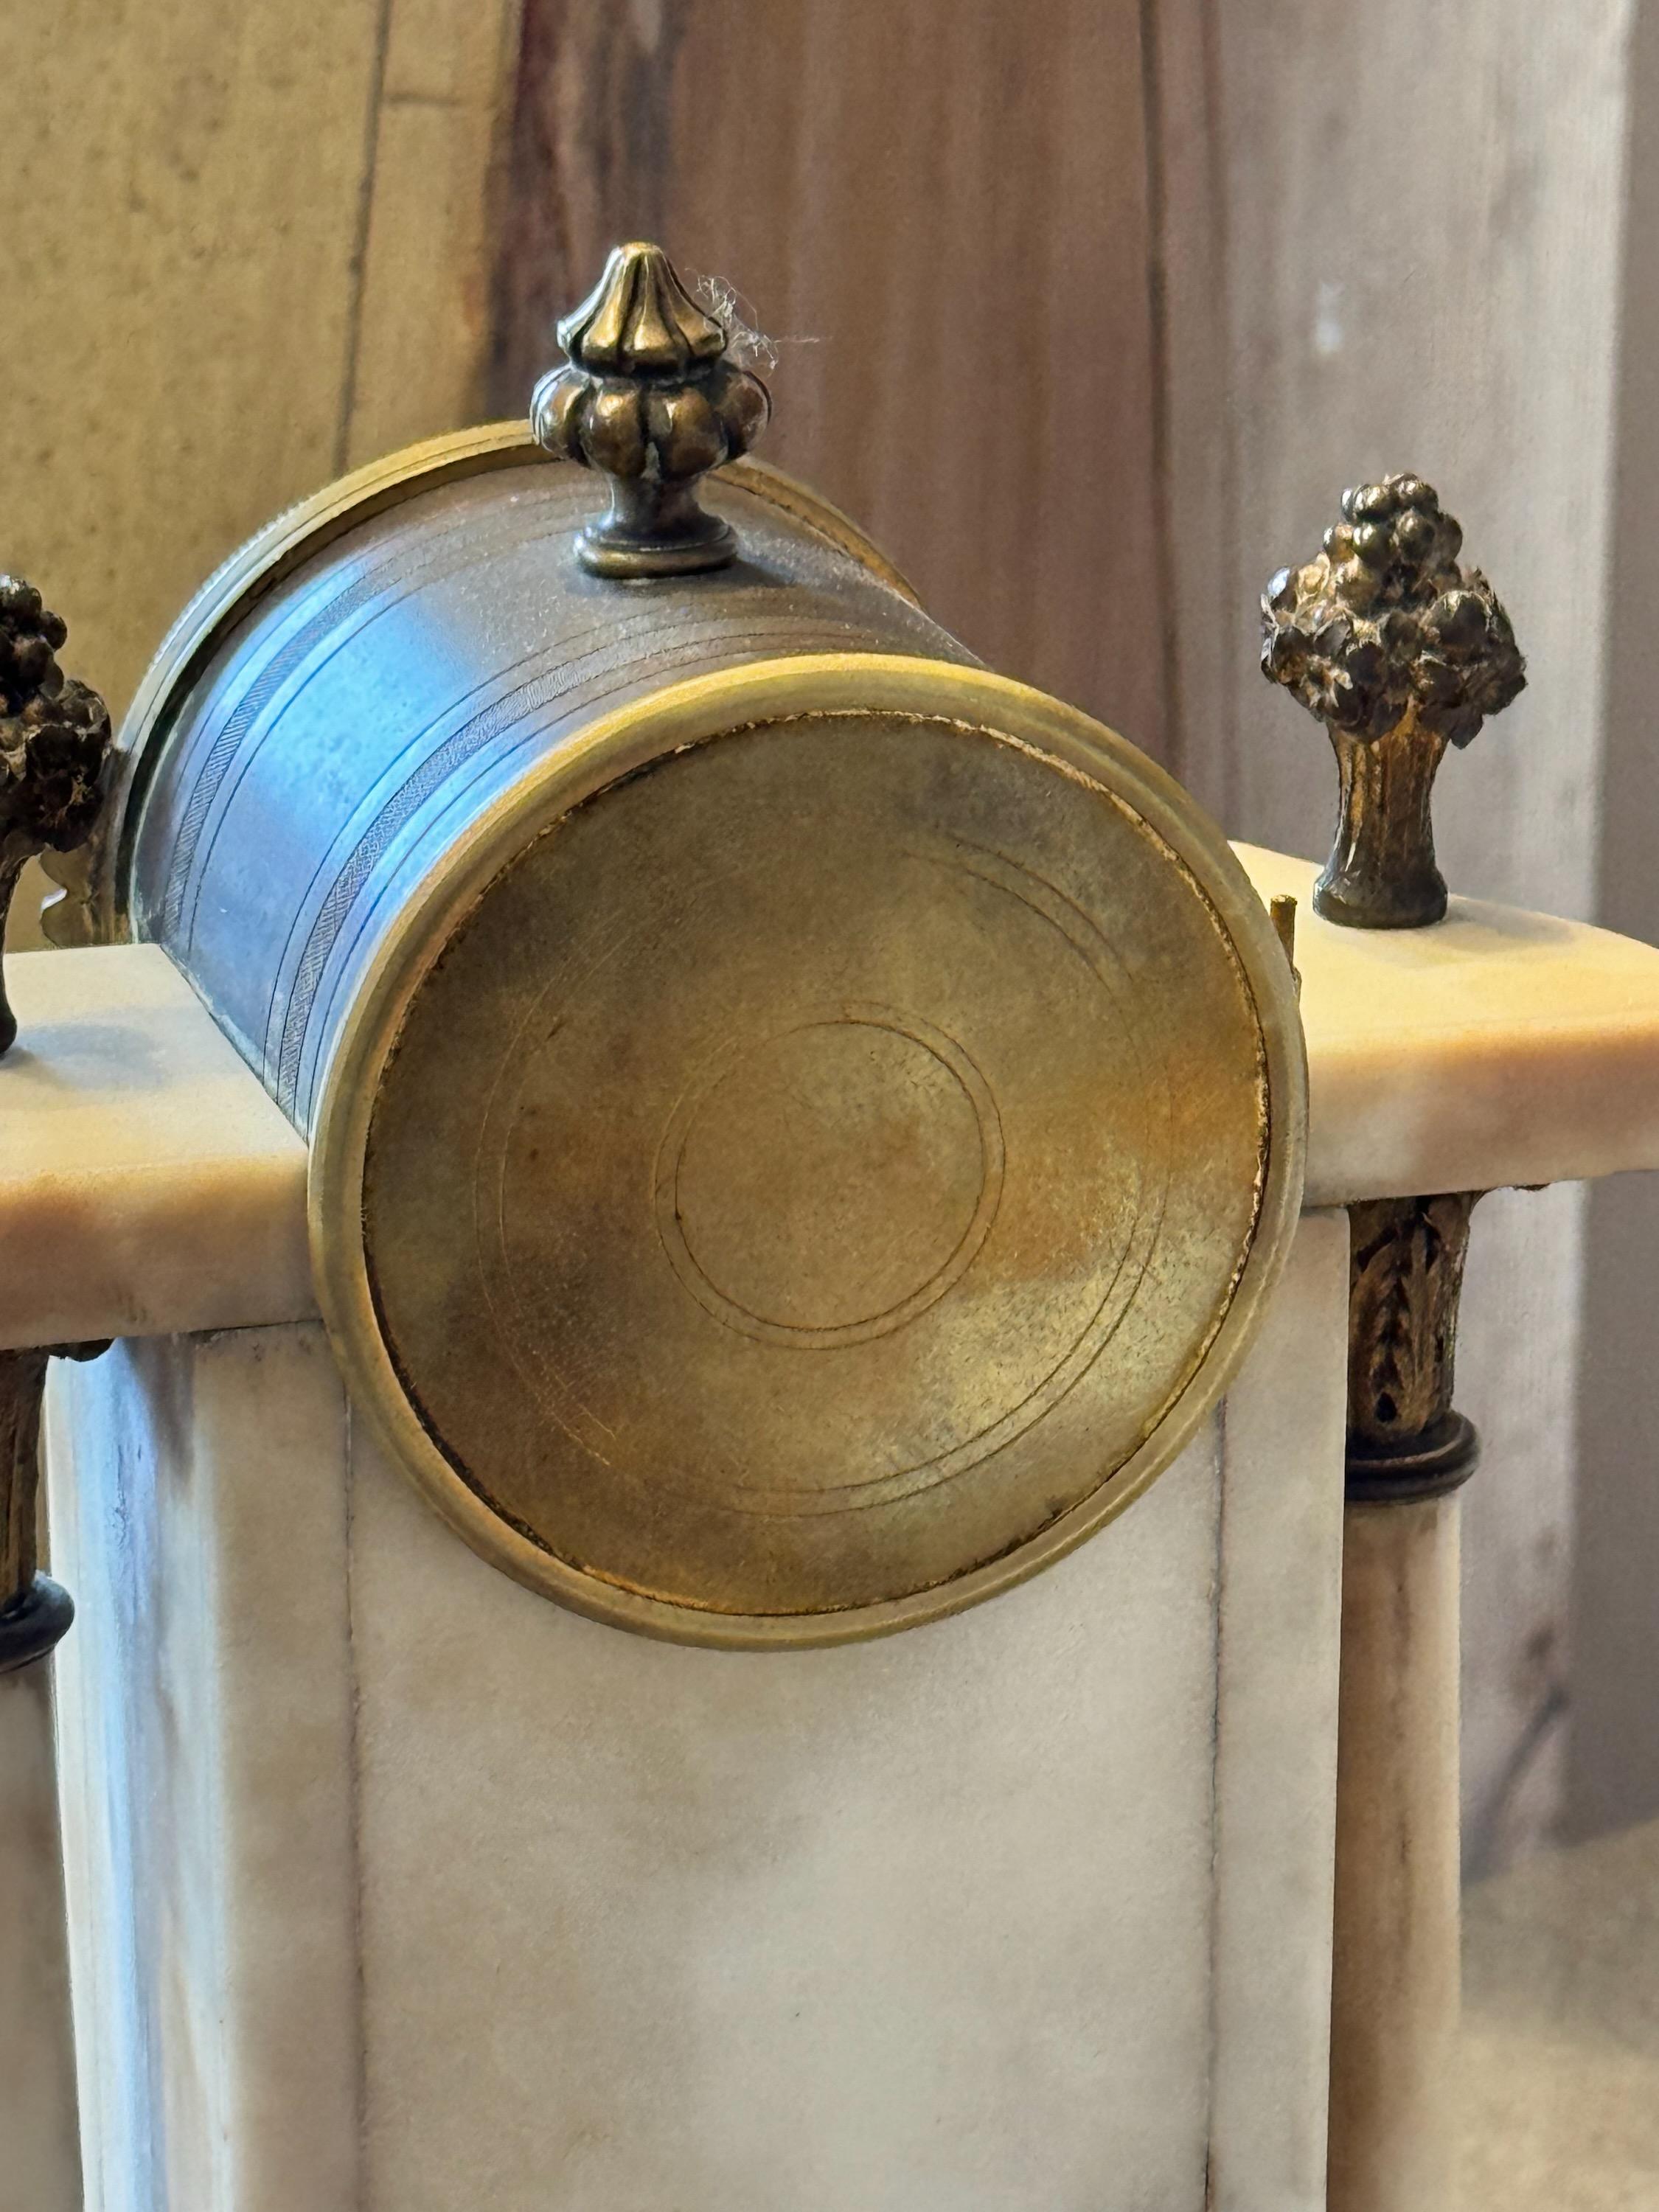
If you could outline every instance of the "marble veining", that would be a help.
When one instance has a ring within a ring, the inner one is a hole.
[[[1103,2203],[1230,2212],[1318,2212],[1322,2196],[1346,1228],[1323,1216],[1304,1221],[1265,1329],[1222,1413],[1144,1498],[1067,1560],[977,1609],[877,1644],[780,1655],[685,1650],[585,1621],[508,1582],[459,1542],[353,1423],[315,1323],[124,1346],[93,1365],[57,1369],[48,1398],[55,1562],[82,1598],[82,1621],[61,1653],[66,1820],[90,2212],[267,2212],[305,2203],[336,2212],[1099,2212]]]
[[[1427,928],[1393,931],[1340,927],[1311,912],[1316,865],[1242,844],[1235,848],[1264,900],[1283,891],[1297,897],[1297,949],[1310,1066],[1310,1135],[1306,1203],[1322,1206],[1364,1198],[1538,1185],[1659,1165],[1659,950],[1603,929],[1453,896],[1445,921]]]

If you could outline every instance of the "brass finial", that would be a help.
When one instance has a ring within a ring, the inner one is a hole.
[[[1325,533],[1322,552],[1310,564],[1276,574],[1263,597],[1263,673],[1287,687],[1328,728],[1338,758],[1341,807],[1331,856],[1314,890],[1315,912],[1334,922],[1366,928],[1413,927],[1442,919],[1448,891],[1435,861],[1431,811],[1432,783],[1448,741],[1462,748],[1524,687],[1524,665],[1508,617],[1483,575],[1457,565],[1462,532],[1422,478],[1403,473],[1342,494],[1342,520]]]
[[[605,577],[640,579],[702,570],[729,564],[738,549],[731,526],[700,506],[696,482],[704,473],[746,452],[765,427],[771,403],[759,379],[726,361],[726,331],[692,300],[660,247],[635,242],[613,248],[594,292],[557,326],[569,363],[540,380],[532,398],[532,434],[549,452],[601,471],[610,480],[611,510],[580,533],[577,553],[585,568]]]
[[[44,608],[39,591],[21,579],[0,574],[0,938],[18,878],[27,860],[45,849],[69,852],[89,837],[101,805],[110,734],[109,717],[101,698],[85,685],[64,677],[55,657],[68,632],[61,617]],[[3,966],[0,963],[0,1055],[8,1051],[16,1035],[16,1024],[4,990]]]

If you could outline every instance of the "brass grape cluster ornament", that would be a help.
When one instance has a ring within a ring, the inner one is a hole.
[[[1458,566],[1462,531],[1421,477],[1402,473],[1343,493],[1341,520],[1325,533],[1322,551],[1309,564],[1279,571],[1262,596],[1262,672],[1287,688],[1328,728],[1341,780],[1340,816],[1331,856],[1314,890],[1315,911],[1334,922],[1365,928],[1415,927],[1441,920],[1448,890],[1435,860],[1431,810],[1432,784],[1447,744],[1462,747],[1523,688],[1526,671],[1509,618],[1483,574]]]
[[[62,673],[55,656],[68,635],[61,617],[44,607],[40,592],[21,579],[0,574],[0,933],[25,862],[45,850],[71,851],[90,836],[101,807],[111,732],[108,712],[98,693]],[[17,1033],[0,967],[0,1055],[9,1049]]]

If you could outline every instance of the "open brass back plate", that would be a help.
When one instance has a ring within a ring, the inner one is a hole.
[[[863,656],[763,665],[654,697],[515,796],[422,916],[422,957],[397,959],[343,1054],[319,1130],[314,1203],[330,1318],[402,1456],[470,1541],[510,1571],[586,1612],[669,1637],[738,1644],[827,1642],[932,1618],[1022,1577],[1088,1533],[1165,1464],[1222,1389],[1290,1230],[1300,1184],[1303,1078],[1289,971],[1242,873],[1188,800],[1128,746],[1048,700],[973,670]]]

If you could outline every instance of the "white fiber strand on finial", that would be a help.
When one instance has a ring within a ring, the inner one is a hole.
[[[736,365],[760,374],[775,370],[782,346],[818,343],[815,337],[773,337],[756,328],[748,319],[753,310],[732,285],[720,277],[698,275],[692,277],[690,287],[695,297],[726,333],[728,352]]]

